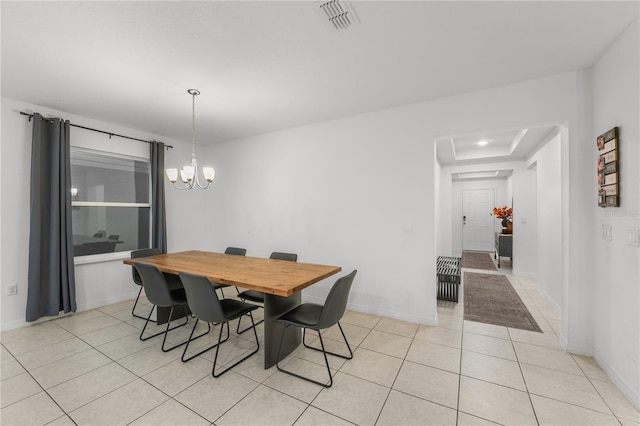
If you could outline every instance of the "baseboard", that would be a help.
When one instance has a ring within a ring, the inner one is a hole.
[[[593,355],[593,357],[601,368],[606,372],[609,377],[617,386],[620,390],[629,400],[635,407],[636,409],[640,410],[640,395],[639,390],[633,388],[625,379],[622,375],[618,374],[616,370],[604,363],[602,359],[596,351]]]
[[[593,356],[593,348],[591,347],[575,345],[569,343],[564,334],[561,333],[559,337],[560,347],[566,352],[578,355]]]
[[[134,299],[138,295],[139,289],[136,289],[135,291],[129,294],[119,296],[82,305],[78,305],[77,312],[80,312],[97,308],[117,303],[128,300]]]
[[[16,320],[9,322],[0,324],[0,331],[4,332],[7,331],[15,329],[24,327],[25,326],[33,324],[34,323],[27,323],[26,321],[22,320]]]
[[[525,272],[517,270],[512,270],[513,274],[517,276],[522,276],[528,278],[535,279],[537,278],[537,274],[533,272]]]
[[[134,291],[133,293],[99,301],[97,301],[87,304],[83,304],[77,305],[76,313],[85,311],[133,299],[138,295],[138,291]],[[28,322],[25,320],[18,320],[0,324],[0,331],[7,331],[37,324],[60,318],[67,315],[72,315],[73,313],[63,314],[56,316],[51,316],[43,317],[33,322]]]
[[[565,336],[561,334],[560,337],[560,344],[563,350],[569,353],[580,355],[591,356],[608,376],[612,381],[636,408],[640,410],[640,394],[638,390],[634,390],[632,386],[626,381],[625,376],[619,374],[615,369],[611,368],[593,348],[584,346],[570,345]]]
[[[437,325],[437,317],[434,312],[434,317],[409,315],[405,313],[401,313],[393,311],[389,311],[376,309],[363,305],[348,303],[347,305],[347,309],[362,313],[387,317],[389,318],[421,324],[433,326]],[[325,298],[303,295],[304,302],[309,302],[321,304],[325,303]]]
[[[542,289],[538,286],[536,286],[536,287],[538,291],[547,301],[557,313],[561,315],[562,311],[561,307],[549,296],[547,292]]]

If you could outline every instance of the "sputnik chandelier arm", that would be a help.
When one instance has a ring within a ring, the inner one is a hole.
[[[213,167],[201,167],[206,184],[201,184],[199,179],[198,166],[195,151],[195,97],[201,93],[195,89],[190,89],[186,91],[192,96],[192,152],[191,163],[182,167],[182,169],[172,168],[167,168],[166,171],[167,176],[174,187],[180,190],[187,190],[194,189],[196,186],[202,189],[207,189],[213,181],[215,176],[215,171]],[[177,184],[178,175],[183,184]]]

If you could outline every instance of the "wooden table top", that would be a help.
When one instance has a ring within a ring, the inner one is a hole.
[[[136,263],[152,264],[163,272],[176,275],[180,272],[206,276],[210,281],[232,285],[280,296],[287,297],[321,280],[342,271],[342,267],[244,256],[226,254],[194,250],[132,259],[125,259],[123,263],[129,265]]]

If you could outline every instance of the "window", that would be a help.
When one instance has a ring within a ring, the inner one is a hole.
[[[133,157],[76,148],[71,149],[71,182],[73,239],[75,256],[81,256],[133,250],[150,247],[150,165],[148,160]]]

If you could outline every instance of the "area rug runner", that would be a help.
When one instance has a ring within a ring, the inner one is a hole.
[[[484,252],[462,251],[462,267],[466,268],[497,271],[497,269],[490,253]]]
[[[522,301],[519,296],[506,277],[502,275],[465,272],[463,284],[464,290],[464,319],[473,321],[533,331],[542,332],[535,320]]]

